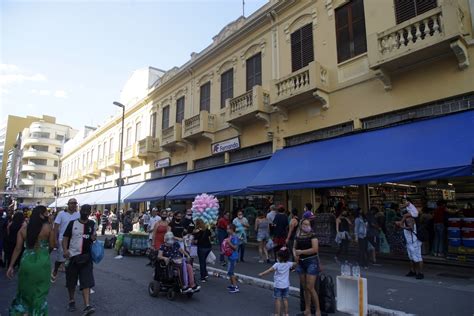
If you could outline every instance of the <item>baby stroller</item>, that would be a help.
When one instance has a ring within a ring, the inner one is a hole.
[[[149,284],[148,291],[150,296],[154,297],[158,297],[159,293],[166,293],[167,298],[171,301],[175,299],[178,292],[185,295],[190,299],[193,295],[193,294],[199,291],[183,292],[183,286],[178,270],[182,264],[181,261],[178,265],[176,261],[171,260],[167,263],[163,260],[156,260],[155,265],[154,279]],[[183,261],[185,265],[185,259],[182,257]]]

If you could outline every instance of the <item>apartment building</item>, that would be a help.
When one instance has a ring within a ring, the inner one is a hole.
[[[37,121],[32,123],[21,132],[21,160],[18,187],[21,192],[17,197],[23,205],[37,205],[35,204],[49,205],[55,198],[56,189],[59,170],[59,160],[63,151],[63,144],[74,136],[78,132],[69,126],[56,123],[56,118],[48,116],[43,116],[43,118]]]
[[[199,53],[192,53],[189,62],[164,72],[157,71],[153,80],[147,80],[147,92],[126,105],[125,128],[121,130],[119,113],[67,152],[62,159],[62,171],[59,183],[62,196],[83,194],[86,202],[94,204],[113,204],[112,199],[87,198],[87,192],[115,188],[120,164],[119,143],[123,132],[124,184],[140,183],[146,180],[176,178],[167,192],[168,200],[188,198],[199,191],[219,192],[198,182],[189,185],[196,190],[172,195],[172,187],[184,180],[176,175],[194,174],[198,171],[235,165],[239,162],[266,159],[285,148],[298,148],[302,145],[345,135],[359,134],[405,122],[437,117],[474,108],[474,71],[470,63],[473,57],[473,6],[468,0],[428,0],[424,1],[374,0],[304,0],[294,1],[272,0],[249,17],[240,17],[223,28],[213,39],[212,44]],[[252,192],[271,192],[273,202],[281,202],[301,209],[307,200],[320,205],[325,199],[311,188],[290,183],[301,183],[296,179],[278,187],[259,181],[254,182]],[[233,207],[229,197],[242,190],[221,191],[226,197],[226,206]],[[324,150],[316,153],[296,152],[294,157],[305,156],[317,158]],[[383,149],[399,152],[396,140],[387,139],[385,143],[394,146]],[[336,164],[351,164],[336,155],[332,161]],[[277,174],[291,171],[291,163],[285,168],[272,171]],[[141,200],[162,200],[163,194],[157,194]],[[366,187],[356,192],[356,196],[368,195]],[[246,187],[260,170],[252,170]],[[223,182],[239,181],[230,174]],[[384,158],[377,150],[378,144],[373,144],[374,154]],[[420,140],[413,135],[412,147]],[[341,155],[351,157],[341,148]],[[304,166],[311,168],[311,162],[304,162]]]

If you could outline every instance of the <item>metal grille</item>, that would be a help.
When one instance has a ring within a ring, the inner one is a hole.
[[[244,148],[234,151],[229,154],[230,156],[230,162],[234,162],[252,159],[255,158],[271,155],[273,151],[273,147],[271,142],[261,144]]]
[[[223,165],[225,162],[224,154],[219,154],[221,155],[215,155],[210,157],[197,160],[195,160],[195,162],[194,166],[196,170],[201,169],[213,167]]]
[[[173,175],[177,174],[184,173],[187,171],[187,163],[182,163],[184,164],[180,164],[169,167],[168,166],[165,170],[166,175]]]
[[[342,135],[353,131],[353,121],[329,127],[317,130],[307,133],[289,137],[285,139],[286,145],[288,147],[319,140],[330,138]]]
[[[434,102],[394,112],[387,113],[362,120],[364,130],[365,129],[372,129],[392,125],[404,121],[425,118],[439,116],[470,109],[474,109],[474,94],[462,96],[458,97]]]

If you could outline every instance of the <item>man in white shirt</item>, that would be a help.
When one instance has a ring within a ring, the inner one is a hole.
[[[415,277],[418,279],[424,279],[423,270],[423,263],[421,251],[422,246],[422,242],[418,239],[417,232],[417,228],[415,220],[419,215],[417,208],[413,205],[411,200],[408,198],[404,198],[403,202],[404,204],[402,207],[406,208],[406,213],[398,224],[403,228],[404,232],[404,236],[406,241],[407,253],[410,260],[410,272],[406,275],[410,277]]]
[[[270,210],[266,217],[267,217],[267,219],[271,222],[269,223],[273,223],[273,222],[277,213],[277,209],[275,205],[271,205],[270,208]]]
[[[147,232],[148,232],[148,228],[150,223],[150,217],[149,213],[151,212],[148,211],[143,214],[143,219],[144,231]]]
[[[70,221],[76,220],[80,218],[80,214],[77,210],[77,200],[74,198],[69,199],[67,209],[58,213],[54,222],[54,230],[55,236],[57,236],[59,241],[58,243],[57,256],[54,267],[54,269],[51,274],[51,282],[55,283],[59,268],[65,261],[62,244],[63,236],[66,229]]]
[[[155,224],[159,221],[160,221],[161,217],[158,214],[158,210],[157,208],[153,208],[151,214],[151,216],[149,220],[148,229],[150,245],[153,237],[153,232]]]

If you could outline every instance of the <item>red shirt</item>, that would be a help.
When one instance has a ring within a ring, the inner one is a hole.
[[[229,220],[225,219],[227,218],[222,217],[218,220],[217,227],[217,228],[225,230],[227,230],[227,226],[229,225]]]
[[[435,224],[440,223],[444,223],[444,221],[446,209],[445,207],[439,207],[434,211],[433,221]]]

